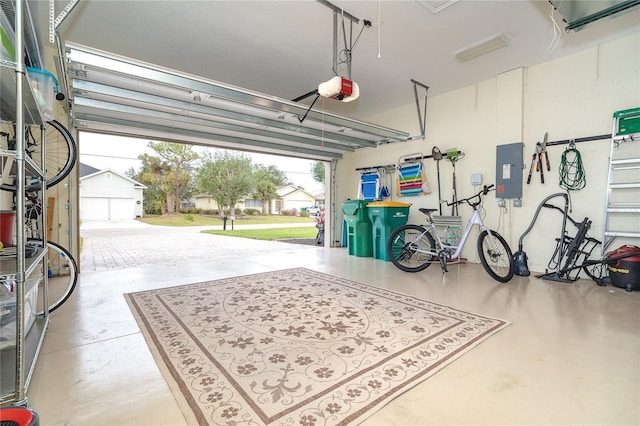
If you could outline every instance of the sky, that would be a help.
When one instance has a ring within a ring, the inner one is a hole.
[[[80,162],[98,169],[110,168],[118,172],[123,173],[133,167],[136,172],[140,171],[142,164],[138,156],[145,153],[154,154],[153,150],[148,147],[150,140],[81,132],[79,136],[80,141],[79,146]],[[324,191],[323,185],[314,180],[311,172],[312,160],[308,160],[263,154],[246,153],[252,158],[252,164],[273,165],[285,173],[290,182],[313,194]],[[215,149],[197,146],[193,148],[198,152],[203,152],[207,150],[215,151]]]

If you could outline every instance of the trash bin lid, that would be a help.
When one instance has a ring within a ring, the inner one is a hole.
[[[367,202],[364,200],[357,199],[355,200],[345,200],[342,205],[343,214],[353,216],[363,214]],[[359,213],[360,208],[363,210]]]
[[[367,204],[367,207],[409,207],[413,204],[409,203],[405,203],[392,201],[379,201],[377,202],[372,202]]]

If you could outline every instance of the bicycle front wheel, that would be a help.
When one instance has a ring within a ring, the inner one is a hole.
[[[482,265],[488,274],[494,279],[500,282],[508,282],[513,277],[515,268],[515,262],[510,248],[507,243],[501,235],[494,231],[490,231],[490,234],[485,230],[479,235],[477,247],[480,260]]]
[[[427,232],[425,228],[417,225],[404,225],[394,231],[389,238],[387,244],[387,253],[392,263],[398,268],[406,272],[418,272],[423,270],[430,266],[436,256],[418,251],[418,250],[435,252],[436,246],[435,241],[431,234]]]
[[[64,304],[71,295],[74,290],[77,283],[78,274],[77,265],[73,257],[70,252],[60,245],[51,241],[47,241],[48,255],[48,270],[46,271],[48,278],[48,312],[54,311]],[[27,244],[34,245],[42,247],[42,240],[29,240]],[[36,313],[39,315],[43,314],[42,309]],[[39,309],[42,308],[42,303],[39,303]]]
[[[55,120],[46,123],[44,134],[45,139],[43,145],[42,140],[42,133],[40,128],[35,126],[28,127],[25,133],[25,141],[27,148],[29,157],[40,167],[42,166],[42,150],[44,145],[45,163],[45,176],[47,189],[54,186],[65,178],[70,173],[77,159],[77,150],[75,142],[70,132],[62,124]],[[42,188],[42,179],[36,179],[26,185],[26,190],[38,190]],[[1,183],[0,189],[11,191],[15,191],[16,187],[15,183]]]

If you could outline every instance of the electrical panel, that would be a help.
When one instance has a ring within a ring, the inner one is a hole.
[[[525,166],[523,161],[524,143],[519,142],[515,143],[502,145],[497,146],[496,165],[496,198],[518,199],[522,197],[523,185],[523,170]]]

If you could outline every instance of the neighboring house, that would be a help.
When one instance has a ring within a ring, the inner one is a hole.
[[[292,185],[287,185],[277,189],[276,191],[280,199],[272,200],[271,208],[271,212],[277,214],[284,210],[290,210],[294,209],[299,212],[314,205],[316,202],[316,198],[309,193]]]
[[[290,210],[294,209],[299,212],[316,204],[317,200],[313,195],[292,185],[287,185],[277,189],[278,198],[271,201],[270,214],[278,214],[283,210]],[[194,197],[196,208],[204,210],[220,210],[215,200],[209,194],[199,194]],[[244,210],[250,208],[262,211],[262,201],[247,197],[236,204],[235,208]]]
[[[208,194],[199,194],[194,197],[195,201],[195,206],[197,209],[208,210],[220,210],[218,205],[216,201]],[[262,207],[262,203],[260,200],[256,200],[249,198],[240,201],[235,205],[235,209],[241,209],[243,210],[248,208],[257,209],[261,211]]]
[[[99,170],[80,163],[80,188],[79,192],[80,206],[80,220],[111,220],[132,219],[143,216],[143,190],[147,188],[140,183],[122,174],[111,169]]]
[[[208,194],[199,194],[194,196],[196,209],[207,210],[219,210],[217,202]]]

